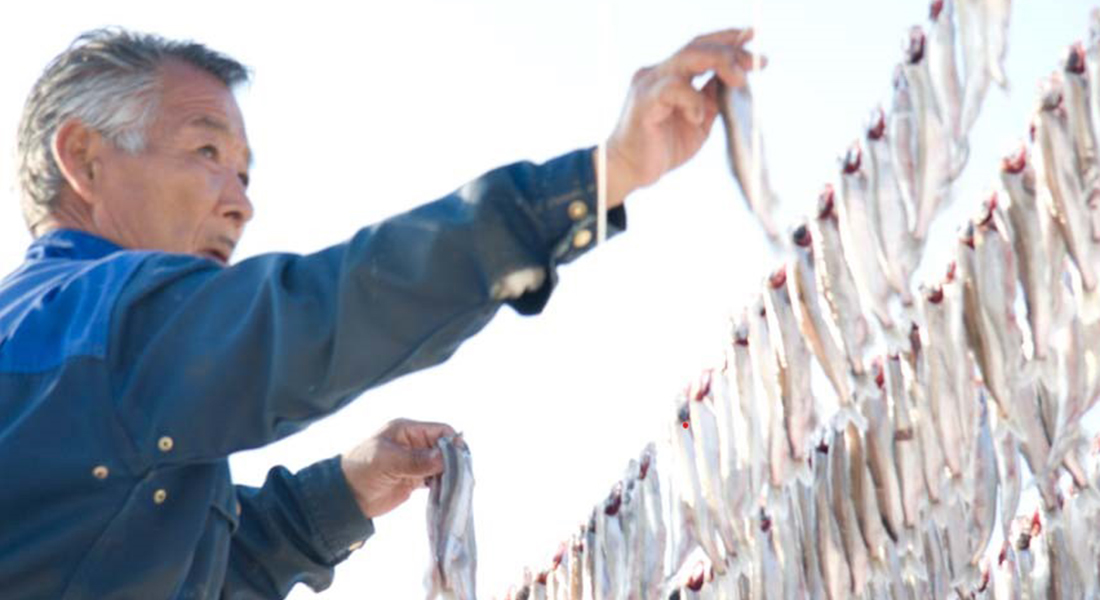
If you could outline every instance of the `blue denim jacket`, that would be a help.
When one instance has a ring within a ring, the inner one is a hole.
[[[555,268],[591,248],[596,203],[590,150],[580,150],[539,165],[519,163],[491,171],[448,196],[359,231],[351,240],[310,255],[266,254],[226,268],[202,257],[123,249],[101,238],[69,229],[50,233],[33,242],[24,264],[0,284],[0,597],[48,599],[277,598],[300,581],[319,591],[331,584],[334,567],[373,533],[373,524],[360,513],[335,456],[293,474],[281,467],[273,469],[260,489],[232,485],[227,456],[276,441],[341,408],[368,388],[447,359],[464,340],[481,329],[505,302],[526,315],[540,312],[556,282]],[[612,234],[625,228],[625,213],[620,208],[608,214]]]

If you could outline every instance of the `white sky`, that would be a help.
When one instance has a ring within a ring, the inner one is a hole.
[[[201,41],[252,66],[256,81],[240,98],[256,160],[251,189],[257,212],[236,258],[274,250],[309,252],[348,238],[358,227],[439,197],[492,167],[523,159],[539,161],[604,139],[615,123],[633,70],[662,59],[699,33],[757,22],[759,48],[772,65],[752,83],[763,122],[773,184],[784,199],[784,222],[811,210],[821,184],[835,176],[836,158],[857,135],[868,109],[885,100],[907,26],[925,21],[928,3],[922,0],[766,0],[747,2],[622,0],[534,2],[411,0],[366,5],[317,1],[306,4],[189,1],[167,9],[148,2],[102,2],[22,3],[0,20],[0,141],[0,274],[16,268],[28,243],[13,184],[14,131],[26,93],[44,65],[83,30],[113,24]],[[464,432],[473,452],[476,476],[475,510],[481,596],[502,595],[526,565],[541,567],[646,442],[664,435],[673,393],[719,355],[727,334],[727,314],[740,307],[775,261],[747,212],[724,162],[724,141],[719,127],[695,160],[628,202],[630,232],[562,270],[560,286],[541,317],[520,319],[508,309],[446,364],[372,391],[337,415],[288,440],[232,459],[236,481],[257,486],[275,463],[295,469],[348,449],[397,416],[448,422]],[[971,162],[959,185],[954,208],[937,221],[927,262],[939,274],[955,226],[976,209],[981,191],[995,182],[1000,153],[1023,135],[1038,78],[1055,67],[1068,43],[1087,36],[1089,1],[1015,2],[1008,63],[1012,94],[992,90],[971,137]],[[377,521],[377,536],[343,565],[325,598],[421,598],[428,557],[422,491],[401,508]],[[301,586],[290,597],[313,596]]]

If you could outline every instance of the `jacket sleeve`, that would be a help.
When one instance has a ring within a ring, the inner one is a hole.
[[[556,280],[555,266],[570,261],[591,246],[596,201],[590,150],[580,150],[539,165],[521,162],[492,171],[443,198],[361,230],[349,241],[307,256],[268,253],[224,269],[208,259],[152,252],[133,273],[113,310],[108,357],[118,415],[140,456],[157,464],[174,464],[219,458],[277,440],[336,410],[367,389],[447,359],[465,339],[479,331],[505,302],[526,315],[541,311]],[[626,228],[622,208],[609,212],[609,234]],[[164,436],[173,439],[170,453],[157,446]]]
[[[232,538],[227,571],[221,597],[226,600],[285,598],[296,583],[304,583],[317,593],[331,586],[336,564],[343,561],[374,532],[372,521],[363,516],[339,466],[339,457],[334,457],[310,466],[292,475],[283,467],[271,469],[262,488],[237,486],[237,494],[241,509],[239,526]]]

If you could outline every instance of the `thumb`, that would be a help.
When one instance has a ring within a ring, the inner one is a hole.
[[[400,476],[421,478],[433,476],[441,473],[443,469],[443,460],[442,455],[438,448],[424,449],[415,449],[399,446],[393,446],[394,455],[392,462],[394,473]]]

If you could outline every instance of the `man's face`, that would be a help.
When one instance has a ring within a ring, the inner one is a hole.
[[[132,155],[106,144],[98,155],[93,218],[98,232],[128,248],[153,249],[204,256],[226,264],[254,211],[246,193],[251,156],[240,111],[232,92],[215,77],[185,63],[170,61],[162,67],[162,91],[155,116],[147,131],[145,150]]]

